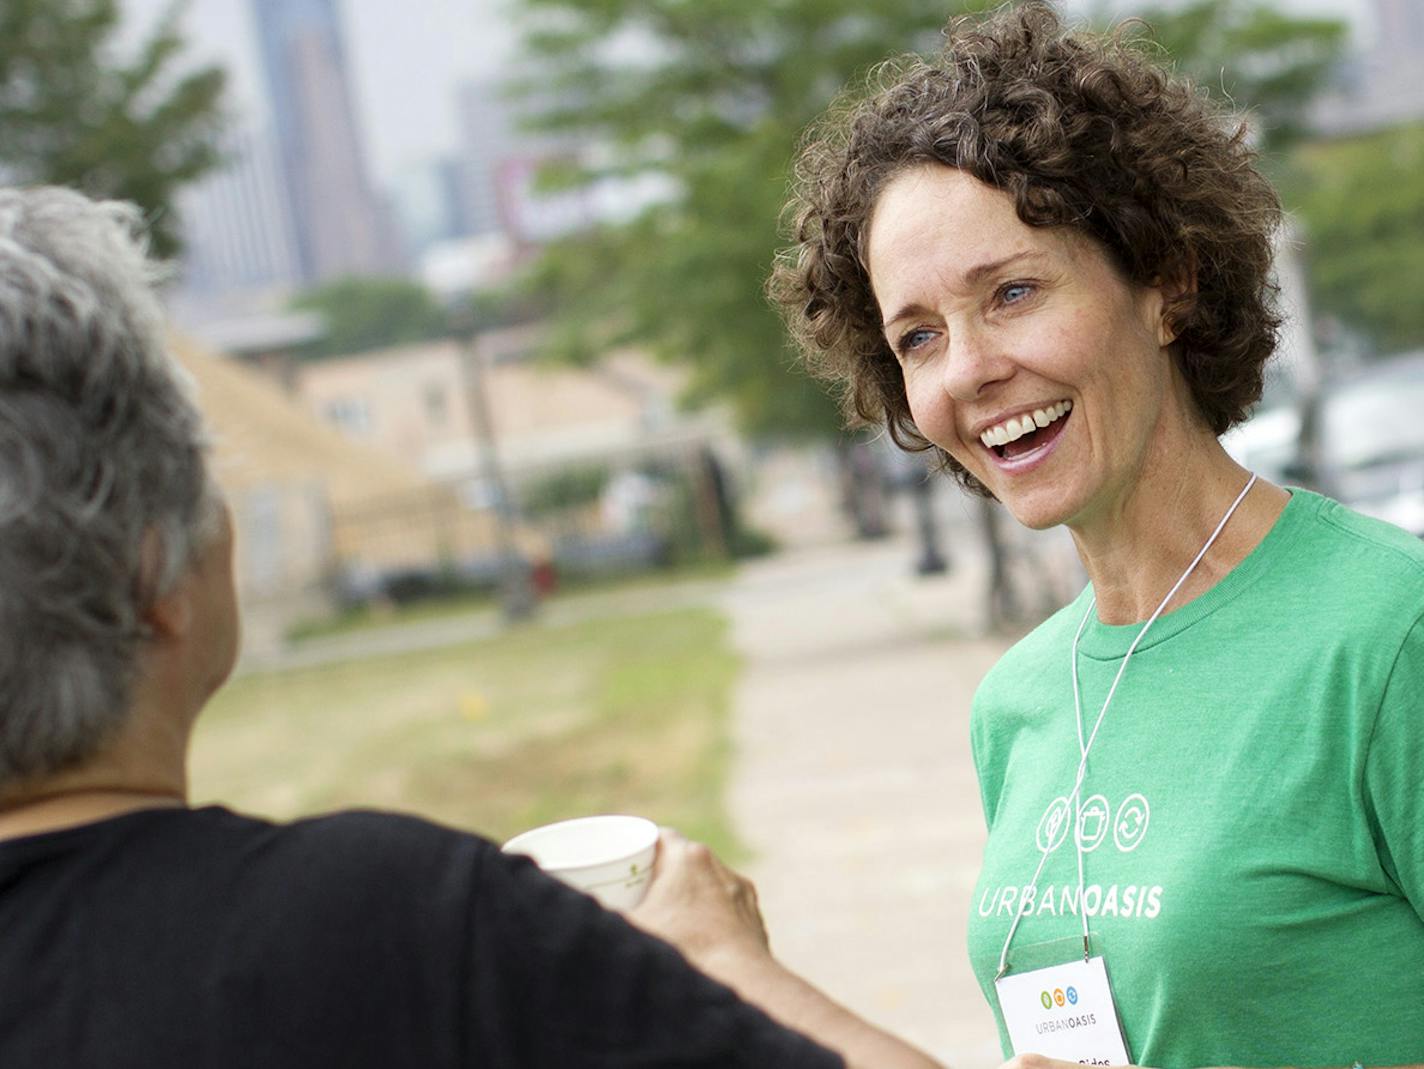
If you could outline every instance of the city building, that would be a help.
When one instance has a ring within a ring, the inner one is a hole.
[[[301,280],[311,284],[350,274],[392,274],[401,271],[401,259],[394,244],[389,210],[373,190],[363,152],[351,92],[336,0],[253,0],[258,42],[279,149]]]
[[[1417,62],[1424,53],[1424,6],[1417,0],[1375,0],[1378,39],[1382,49],[1415,63],[1414,71],[1418,72]]]
[[[614,354],[591,368],[545,365],[533,359],[537,328],[519,327],[481,334],[473,354],[454,341],[438,341],[304,363],[296,372],[295,389],[310,412],[361,445],[413,465],[427,477],[443,482],[467,480],[480,472],[481,442],[475,419],[476,390],[483,389],[504,464],[514,473],[635,453],[673,449],[726,434],[725,412],[681,413],[675,401],[685,382],[683,373],[633,353]]]
[[[1373,0],[1375,31],[1372,44],[1347,64],[1336,90],[1326,95],[1314,110],[1314,125],[1321,133],[1337,137],[1424,119],[1424,80],[1419,73],[1424,67],[1424,3],[1419,0]]]
[[[505,98],[499,84],[491,82],[468,82],[457,89],[457,107],[459,139],[458,171],[456,176],[458,204],[457,216],[464,228],[463,233],[477,235],[503,231],[497,175],[501,161],[515,152],[515,125],[510,101]]]
[[[229,137],[223,147],[224,165],[180,193],[176,207],[183,221],[185,246],[181,282],[184,291],[192,298],[289,289],[301,276],[276,144],[269,131],[246,130]]]
[[[412,535],[435,531],[445,567],[468,579],[488,579],[497,556],[489,550],[488,531],[477,526],[514,506],[517,550],[529,560],[551,562],[561,574],[603,574],[647,568],[678,552],[725,554],[731,535],[726,463],[738,463],[743,451],[724,409],[681,410],[676,402],[687,375],[634,352],[613,353],[593,367],[550,366],[534,359],[538,328],[525,326],[482,332],[470,348],[449,340],[302,363],[294,387],[312,414],[336,429],[354,445],[410,465],[460,503],[460,510],[426,491],[389,497],[382,505],[344,516],[337,545],[345,560],[361,560],[368,575],[418,574],[422,558],[429,564],[429,534],[422,545]],[[598,482],[590,497],[569,500],[568,486]],[[360,538],[360,554],[343,548]]]

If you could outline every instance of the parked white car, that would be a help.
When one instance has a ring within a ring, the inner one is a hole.
[[[1265,407],[1222,439],[1229,452],[1243,465],[1274,481],[1316,487],[1360,512],[1386,520],[1424,538],[1424,350],[1378,361],[1344,377],[1326,381],[1313,398]]]

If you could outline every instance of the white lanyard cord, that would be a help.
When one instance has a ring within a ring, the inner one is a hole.
[[[1077,659],[1080,638],[1095,608],[1096,598],[1092,597],[1076,632],[1071,651],[1071,663],[1076,722],[1081,755],[1072,791],[1066,801],[1064,819],[1070,810],[1075,816],[1071,830],[1077,850],[1078,876],[1078,911],[1082,920],[1085,961],[1090,956],[1088,919],[1084,903],[1084,859],[1079,831],[1081,788],[1085,778],[1088,757],[1104,718],[1132,655],[1149,630],[1210,549],[1258,479],[1253,473],[1246,485],[1227,510],[1200,550],[1142,627],[1126,652],[1088,738],[1084,741]],[[1008,953],[1015,933],[1025,913],[1021,899],[1002,947],[996,978],[1004,976],[1008,968]],[[1030,884],[1027,899],[1030,903],[1036,900],[1038,881],[1047,859],[1054,849],[1053,835],[1049,834]]]

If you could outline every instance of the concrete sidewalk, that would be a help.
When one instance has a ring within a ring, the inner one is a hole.
[[[735,699],[734,734],[737,756],[729,801],[734,822],[756,854],[747,871],[756,882],[774,950],[785,963],[858,1013],[917,1044],[956,1069],[989,1069],[1002,1061],[992,1017],[967,964],[964,931],[984,836],[981,808],[966,736],[973,688],[1008,642],[979,636],[984,567],[972,549],[959,554],[953,574],[926,580],[909,574],[914,550],[903,540],[802,550],[745,567],[722,601],[746,665]]]

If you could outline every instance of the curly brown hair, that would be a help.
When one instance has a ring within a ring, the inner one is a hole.
[[[1172,78],[1155,62],[1130,24],[1106,35],[1070,32],[1044,0],[1032,0],[985,18],[962,17],[949,23],[944,50],[935,62],[912,56],[886,62],[870,75],[869,92],[834,107],[809,133],[796,165],[791,202],[795,245],[781,254],[767,287],[814,372],[841,385],[848,417],[885,426],[898,445],[913,450],[936,449],[914,426],[898,362],[882,334],[881,319],[864,261],[864,239],[877,197],[891,179],[910,168],[932,162],[957,168],[1011,196],[1019,218],[1028,226],[1067,226],[1094,239],[1126,279],[1141,286],[1183,280],[1182,294],[1165,311],[1176,337],[1172,350],[1206,424],[1218,435],[1242,419],[1260,395],[1265,364],[1274,350],[1280,323],[1272,278],[1273,238],[1282,218],[1278,196],[1256,168],[1245,124],[1230,117],[1185,81]],[[940,462],[972,490],[984,489],[941,449]]]

